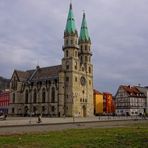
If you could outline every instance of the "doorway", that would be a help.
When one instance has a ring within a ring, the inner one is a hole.
[[[86,117],[86,108],[85,104],[82,108],[82,116],[85,117]]]

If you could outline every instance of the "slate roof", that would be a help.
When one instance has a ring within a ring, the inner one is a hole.
[[[18,77],[20,81],[29,81],[27,80],[33,81],[37,81],[47,79],[54,77],[58,77],[59,72],[62,70],[62,66],[61,65],[58,65],[50,67],[46,67],[40,68],[39,66],[35,69],[24,71],[20,71],[16,70],[15,72],[16,72]]]

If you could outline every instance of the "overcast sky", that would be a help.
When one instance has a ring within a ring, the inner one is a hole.
[[[136,85],[140,84],[143,86],[148,85],[148,0],[73,0],[73,9],[76,22],[76,26],[79,33],[81,23],[83,10],[85,10],[86,14],[89,31],[92,42],[92,46],[94,70],[94,86],[97,90],[115,93],[119,85],[124,84]],[[0,0],[0,76],[10,78],[14,69],[25,70],[35,68],[38,63],[42,67],[43,67],[61,64],[61,59],[63,55],[62,47],[63,43],[63,34],[66,22],[70,0]]]

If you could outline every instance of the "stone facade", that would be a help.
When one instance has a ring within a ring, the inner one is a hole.
[[[20,115],[24,116],[42,114],[42,115],[59,117],[66,116],[77,116],[82,117],[89,116],[93,116],[94,107],[93,102],[93,66],[91,62],[91,55],[92,57],[91,48],[91,43],[87,28],[85,14],[83,14],[82,27],[81,25],[80,37],[78,37],[77,31],[75,27],[75,23],[72,9],[72,5],[70,3],[70,7],[66,27],[64,33],[64,43],[63,48],[64,56],[61,61],[61,65],[54,66],[41,68],[37,65],[36,69],[31,70],[23,71],[14,70],[11,80],[10,84],[10,88],[11,92],[10,101],[9,114],[14,115]]]

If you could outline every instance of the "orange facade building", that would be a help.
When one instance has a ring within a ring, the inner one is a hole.
[[[103,94],[103,112],[106,113],[114,113],[115,111],[115,106],[113,98],[111,93],[105,92]]]
[[[94,90],[94,114],[96,115],[104,113],[103,112],[103,94],[96,90]]]

